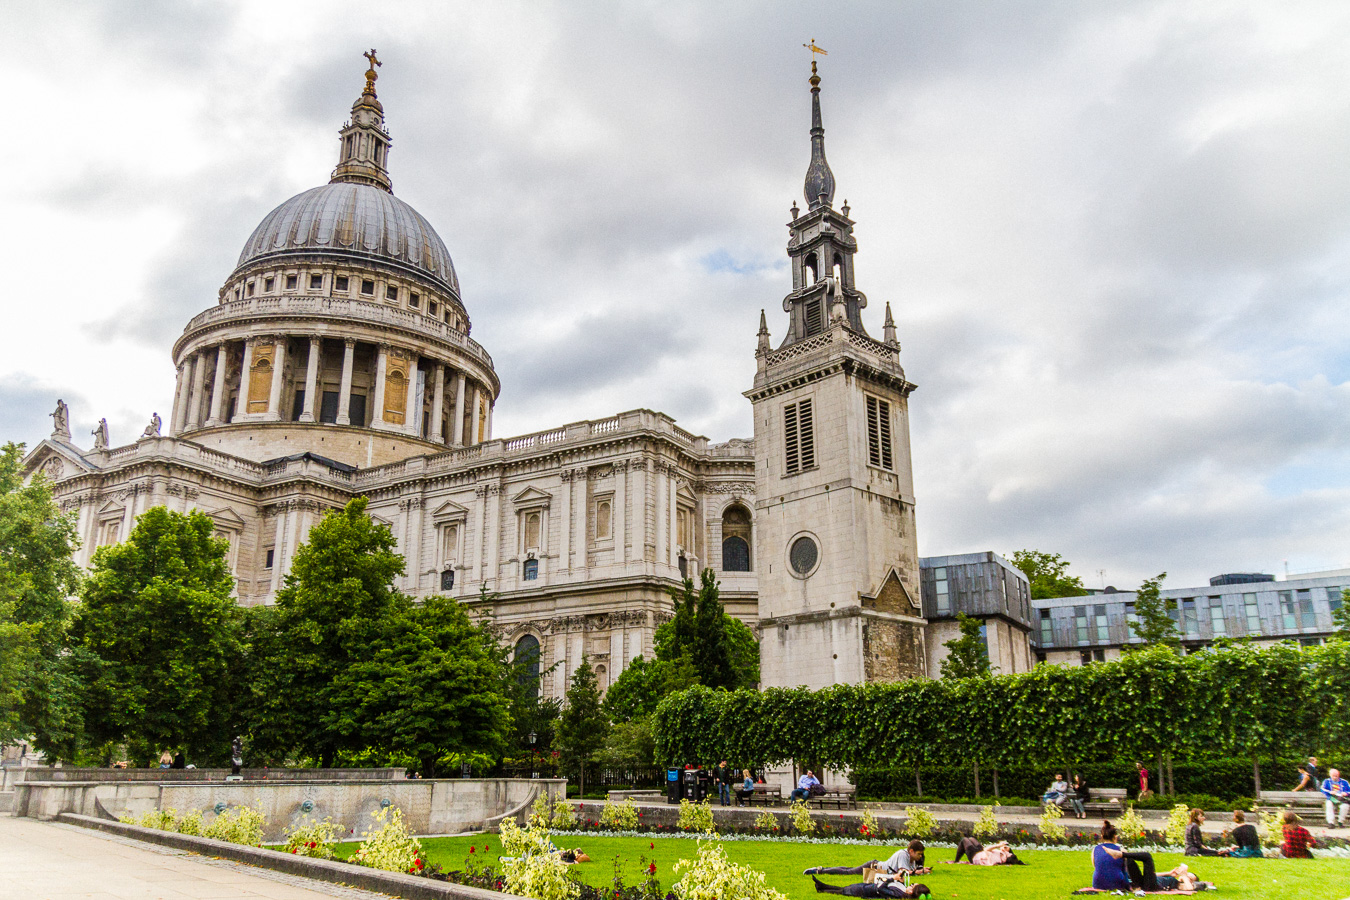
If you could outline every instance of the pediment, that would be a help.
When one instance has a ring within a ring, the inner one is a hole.
[[[110,500],[99,509],[97,516],[100,519],[106,519],[124,516],[126,507],[117,501]]]
[[[447,501],[432,512],[432,521],[436,523],[467,518],[468,509],[452,501]]]
[[[920,604],[915,601],[894,568],[892,567],[884,578],[880,587],[870,602],[865,601],[864,605],[880,611],[911,615],[916,614],[920,611]]]
[[[678,485],[676,493],[678,499],[686,501],[691,505],[697,502],[697,496],[693,491],[689,483],[681,480]]]
[[[206,512],[205,514],[212,519],[216,526],[223,529],[239,531],[243,529],[246,521],[230,508],[226,507]]]
[[[552,501],[552,495],[530,485],[513,497],[512,501],[517,507],[532,506],[546,506]]]
[[[77,449],[70,445],[50,439],[44,439],[36,445],[23,461],[21,470],[26,478],[40,471],[52,482],[77,475],[96,471],[95,467],[86,461]]]

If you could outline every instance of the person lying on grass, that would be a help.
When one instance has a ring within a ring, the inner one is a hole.
[[[1093,849],[1092,856],[1094,869],[1092,887],[1104,891],[1118,890],[1128,892],[1137,889],[1152,891],[1159,891],[1153,858],[1148,852],[1127,852],[1116,842],[1117,828],[1108,821],[1104,821],[1099,838],[1099,842]]]
[[[559,849],[555,847],[547,855],[559,857],[562,862],[569,865],[577,863],[587,862],[591,861],[591,857],[584,853],[580,848],[568,849]],[[500,862],[513,862],[518,859],[514,857],[500,857]]]
[[[844,886],[827,885],[813,876],[817,893],[841,894],[854,897],[873,898],[911,898],[931,895],[931,891],[925,884],[919,883],[906,887],[900,878],[881,876],[874,883],[860,883]]]
[[[963,837],[957,846],[956,858],[950,863],[988,866],[1003,865],[1026,865],[1012,850],[1008,842],[1004,841],[985,847],[975,837]],[[963,855],[969,859],[965,863],[962,859]]]
[[[904,872],[915,874],[927,874],[932,870],[924,866],[925,849],[922,841],[912,840],[905,849],[898,850],[886,861],[871,860],[861,865],[852,867],[814,867],[805,869],[803,875],[829,874],[834,875],[861,875],[868,869],[874,869],[886,874],[895,875]]]

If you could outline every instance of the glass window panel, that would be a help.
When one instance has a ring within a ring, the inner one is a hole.
[[[1297,631],[1297,624],[1296,607],[1292,591],[1279,591],[1278,594],[1283,626],[1286,631]]]
[[[1249,634],[1259,634],[1261,630],[1258,601],[1256,593],[1243,593],[1243,600],[1244,610],[1246,621],[1246,629]]]

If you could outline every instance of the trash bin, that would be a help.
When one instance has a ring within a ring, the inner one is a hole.
[[[666,772],[668,803],[673,804],[677,804],[681,797],[681,793],[680,770],[676,768],[668,768]]]
[[[697,770],[684,770],[683,775],[683,798],[695,802],[700,801],[698,774]]]

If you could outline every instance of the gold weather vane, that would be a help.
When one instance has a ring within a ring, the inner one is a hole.
[[[801,45],[805,48],[809,49],[813,55],[814,60],[814,54],[828,55],[828,52],[815,44],[814,39],[811,39],[809,43]]]
[[[378,77],[375,67],[382,66],[382,62],[376,57],[376,50],[373,48],[362,55],[369,60],[369,67],[365,74],[366,80],[366,85],[363,93],[374,96],[375,92],[374,84]]]

